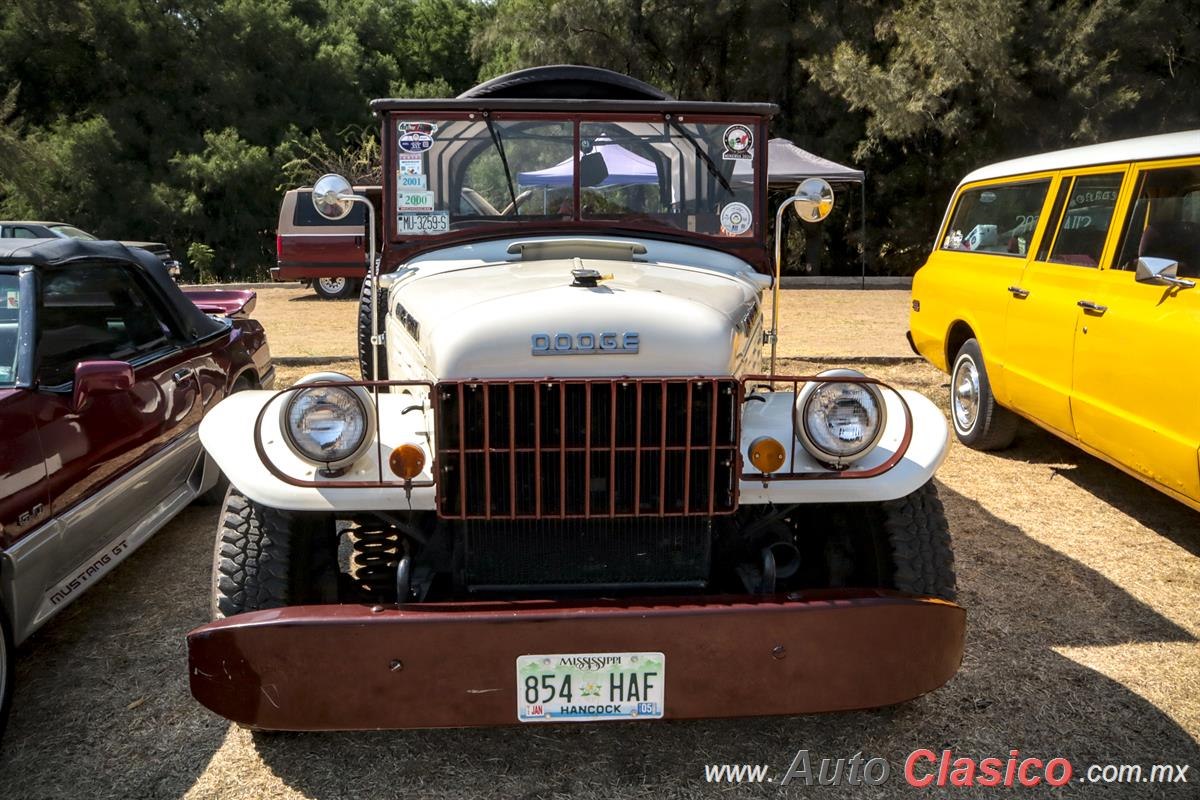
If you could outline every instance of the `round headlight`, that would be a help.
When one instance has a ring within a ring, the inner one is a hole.
[[[814,381],[806,385],[798,395],[794,412],[797,416],[795,427],[802,444],[809,453],[819,460],[839,468],[846,466],[863,457],[875,447],[881,437],[886,420],[886,409],[881,392],[876,384],[830,381]],[[851,370],[832,370],[820,374],[821,377],[863,376],[859,372]]]
[[[369,441],[373,426],[369,402],[364,401],[356,387],[320,386],[308,388],[298,388],[283,408],[282,426],[289,444],[296,454],[310,461],[323,464],[328,470],[348,465],[358,458]]]

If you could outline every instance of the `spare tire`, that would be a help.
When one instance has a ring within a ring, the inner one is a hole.
[[[459,99],[480,98],[525,98],[668,101],[675,98],[651,85],[626,75],[598,67],[571,65],[551,65],[520,70],[505,74],[484,82],[459,95]]]

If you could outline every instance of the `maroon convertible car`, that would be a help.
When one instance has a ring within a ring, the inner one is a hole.
[[[108,572],[190,502],[225,492],[221,474],[201,448],[197,428],[204,413],[231,392],[244,388],[271,388],[274,376],[264,332],[259,322],[243,318],[255,301],[253,292],[201,292],[190,298],[169,279],[155,255],[115,243],[60,240],[0,240],[0,633],[0,734],[11,698],[13,648]]]

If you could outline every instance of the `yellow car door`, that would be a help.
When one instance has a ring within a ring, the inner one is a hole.
[[[944,352],[946,334],[957,320],[966,322],[981,346],[993,392],[1004,401],[1004,321],[1010,288],[1019,282],[1049,196],[1052,174],[1046,173],[996,181],[981,182],[960,188],[935,251],[913,280],[914,311],[909,320],[915,346],[934,363],[952,373],[956,352]]]
[[[1095,310],[1088,307],[1096,291],[1101,260],[1105,250],[1112,214],[1127,167],[1107,167],[1063,172],[1055,184],[1053,205],[1038,246],[1009,302],[1006,323],[1007,403],[1016,411],[1070,438],[1076,436],[1071,407],[1073,356],[1077,332]]]
[[[1200,277],[1200,159],[1154,163],[1135,170],[1123,200],[1119,240],[1095,284],[1093,301],[1103,309],[1085,320],[1076,341],[1072,406],[1079,439],[1085,446],[1200,510],[1200,418],[1196,398],[1200,396],[1200,288],[1194,285]],[[1152,274],[1163,262],[1147,261],[1139,278],[1138,259],[1160,259],[1177,264],[1174,273]]]

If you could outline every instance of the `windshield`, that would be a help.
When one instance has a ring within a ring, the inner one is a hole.
[[[757,237],[761,221],[754,218],[758,187],[754,157],[757,120],[678,121],[647,115],[608,118],[548,119],[543,116],[496,113],[485,119],[481,114],[462,114],[457,118],[395,118],[394,125],[396,238],[401,239],[530,222],[595,222],[600,226],[644,227],[717,237]]]
[[[18,346],[20,296],[18,278],[15,273],[0,274],[0,386],[11,386],[15,383]]]
[[[97,240],[95,236],[73,226],[67,225],[54,225],[49,227],[57,236],[69,238],[93,241]]]

